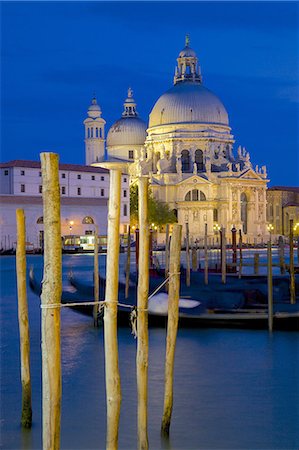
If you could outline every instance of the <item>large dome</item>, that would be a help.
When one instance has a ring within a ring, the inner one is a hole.
[[[107,147],[125,145],[143,145],[145,141],[146,137],[146,133],[147,125],[143,120],[138,117],[134,117],[126,116],[128,117],[123,117],[116,121],[111,127],[108,133],[107,138]]]
[[[150,114],[149,125],[150,128],[156,126],[169,124],[188,123],[200,123],[217,124],[229,126],[228,114],[224,106],[218,97],[200,83],[196,83],[185,81],[176,84],[159,98],[155,104]]]

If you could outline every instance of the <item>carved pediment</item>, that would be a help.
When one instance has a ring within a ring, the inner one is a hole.
[[[239,179],[251,179],[260,180],[264,180],[264,178],[263,178],[252,169],[249,169],[244,172],[240,174]]]
[[[190,177],[184,179],[177,184],[181,186],[188,185],[193,185],[195,186],[201,184],[209,185],[213,184],[206,178],[199,175],[191,175],[190,173]]]

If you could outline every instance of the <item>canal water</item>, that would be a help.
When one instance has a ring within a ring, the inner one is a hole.
[[[149,329],[149,449],[226,450],[299,450],[299,332],[275,332],[271,335],[266,331],[223,329],[205,329],[179,330],[177,344],[175,366],[174,405],[169,442],[163,442],[160,438],[160,427],[163,404],[165,344],[166,329]],[[61,436],[61,450],[88,450],[105,449],[105,399],[103,329],[94,329],[92,320],[65,308],[61,312],[61,330],[63,382]],[[20,427],[21,397],[19,344],[15,268],[15,257],[9,256],[0,258],[1,270],[1,449],[41,449],[41,383],[40,316],[39,299],[28,290],[30,324],[33,415],[33,426],[31,431],[22,431]],[[136,429],[136,374],[135,365],[136,343],[129,328],[122,328],[118,330],[122,397],[119,443],[119,449],[130,450],[137,448]],[[70,269],[83,279],[90,280],[93,261],[92,255],[63,255],[63,281],[67,285],[67,273]],[[42,256],[27,256],[28,267],[33,263],[37,277],[42,277]],[[100,267],[104,274],[105,255],[99,255]]]

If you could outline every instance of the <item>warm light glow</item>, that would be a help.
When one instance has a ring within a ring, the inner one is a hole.
[[[268,224],[267,228],[270,233],[274,230],[274,226],[272,224]]]
[[[215,232],[220,231],[221,228],[218,223],[215,223],[213,227],[213,229]]]
[[[71,227],[74,223],[74,221],[71,221],[69,223]]]

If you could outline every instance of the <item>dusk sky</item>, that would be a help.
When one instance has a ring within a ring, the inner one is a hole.
[[[121,115],[128,87],[132,86],[140,115],[146,121],[155,102],[172,84],[176,59],[184,44],[185,34],[189,33],[192,47],[197,53],[203,76],[204,85],[220,97],[228,112],[233,134],[236,140],[234,152],[240,144],[250,151],[253,166],[266,164],[271,185],[298,186],[299,103],[299,4],[294,2],[152,2],[2,2],[1,9],[2,32],[1,137],[1,162],[18,159],[38,160],[40,151],[59,152],[61,162],[83,164],[85,160],[83,121],[94,92],[107,122],[106,131]]]

